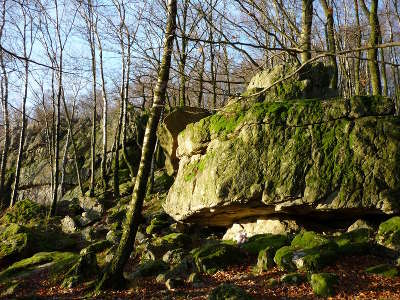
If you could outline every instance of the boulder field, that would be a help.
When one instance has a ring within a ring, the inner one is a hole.
[[[215,226],[229,226],[238,221],[250,217],[267,217],[278,214],[289,214],[293,216],[312,215],[323,217],[348,215],[352,217],[373,214],[398,214],[400,201],[400,118],[395,115],[394,102],[389,98],[370,96],[356,96],[352,98],[281,100],[274,101],[263,98],[262,91],[252,89],[230,101],[224,109],[195,123],[188,124],[177,136],[176,157],[180,160],[176,177],[163,206],[165,211],[178,221]]]

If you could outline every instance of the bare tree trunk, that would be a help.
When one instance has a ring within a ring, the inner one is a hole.
[[[365,3],[365,0],[361,0],[361,4],[365,14],[369,17],[370,30],[369,46],[373,48],[368,50],[368,63],[371,81],[372,93],[374,95],[380,95],[382,90],[381,83],[381,79],[379,70],[378,57],[378,51],[376,46],[379,42],[380,32],[378,16],[378,0],[372,0],[370,9],[368,9]]]
[[[59,2],[55,1],[56,27],[56,32],[59,48],[60,53],[59,57],[58,70],[58,82],[57,101],[56,106],[57,110],[56,115],[55,142],[54,157],[54,178],[53,195],[51,204],[50,209],[50,216],[54,216],[56,212],[58,197],[59,175],[59,159],[60,143],[61,135],[60,137],[61,121],[61,115],[60,117],[61,109],[62,86],[63,66],[63,45],[61,39],[58,11],[58,3]]]
[[[354,69],[355,89],[355,93],[356,95],[360,95],[361,93],[360,78],[360,67],[361,61],[360,59],[361,55],[361,51],[357,51],[356,54],[355,65]],[[357,47],[360,48],[361,46],[361,37],[360,20],[359,11],[358,0],[354,0],[355,12],[356,19],[357,35]]]
[[[300,48],[301,48],[303,52],[301,54],[301,62],[304,63],[310,59],[311,59],[311,36],[312,30],[313,8],[313,0],[302,0],[302,27],[300,39]]]
[[[164,51],[161,64],[159,70],[158,80],[154,96],[154,103],[151,110],[151,114],[147,124],[142,150],[141,160],[138,173],[133,192],[131,201],[129,204],[123,228],[123,232],[120,243],[109,268],[106,270],[97,286],[97,290],[113,287],[119,287],[124,285],[123,269],[134,247],[134,242],[139,224],[142,210],[143,202],[145,196],[147,183],[151,165],[151,159],[156,141],[156,132],[161,113],[165,102],[165,96],[169,78],[170,69],[176,23],[177,4],[176,0],[169,0],[168,5],[168,10],[167,27],[165,32]]]
[[[0,60],[2,77],[1,86],[1,96],[3,117],[4,127],[4,142],[1,159],[0,176],[0,210],[5,204],[5,192],[4,188],[6,171],[7,165],[9,148],[10,144],[10,127],[9,123],[8,100],[8,90],[9,86],[8,81],[8,76],[4,60],[4,54],[2,50],[0,53]],[[2,40],[4,26],[6,21],[5,17],[6,7],[6,0],[2,0],[2,21],[0,29],[0,44]]]
[[[332,6],[329,6],[327,0],[320,0],[322,7],[323,7],[326,19],[326,33],[327,37],[328,51],[334,53],[336,52],[335,38],[334,33],[334,25],[333,10]],[[333,70],[333,73],[330,82],[330,88],[335,90],[337,89],[338,81],[338,67],[337,63],[336,56],[329,56],[329,58],[330,64]]]
[[[199,84],[198,103],[198,107],[202,107],[203,105],[203,90],[204,80],[205,62],[205,56],[204,49],[201,45],[200,49],[202,58],[201,61],[201,63],[199,77]]]
[[[119,157],[120,143],[120,139],[122,123],[123,113],[123,108],[122,99],[121,97],[120,105],[120,109],[118,123],[116,130],[115,145],[114,163],[113,178],[113,189],[114,197],[118,199],[120,197],[119,186]]]
[[[63,98],[62,96],[64,108],[67,120],[68,127],[69,133],[70,131],[70,136],[73,148],[74,162],[77,178],[81,194],[83,197],[84,193],[83,186],[80,174],[80,169],[78,164],[77,153],[76,145],[73,132],[73,129],[71,117],[69,114],[68,108],[65,99],[64,90],[63,93]],[[73,107],[75,107],[75,100],[77,99],[74,99],[74,103]]]
[[[24,148],[25,141],[26,123],[26,103],[28,92],[29,65],[29,61],[27,59],[25,62],[25,74],[24,93],[22,101],[21,118],[21,127],[18,152],[16,168],[14,182],[11,199],[10,204],[10,208],[16,203],[17,199],[22,164]],[[24,40],[24,56],[27,57],[26,52],[26,46]]]
[[[108,103],[105,85],[104,73],[103,58],[103,50],[101,41],[96,25],[95,30],[99,51],[100,71],[102,90],[103,105],[103,109],[102,140],[102,150],[101,171],[104,191],[106,191],[108,187],[107,165],[107,129],[108,107]]]

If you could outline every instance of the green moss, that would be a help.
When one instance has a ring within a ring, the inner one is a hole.
[[[163,218],[158,217],[154,217],[151,221],[150,226],[149,224],[146,228],[146,233],[148,234],[152,234],[159,233],[164,229],[168,227],[170,223],[166,220]]]
[[[208,300],[228,300],[226,299],[233,300],[249,300],[254,299],[253,297],[246,292],[240,288],[234,285],[230,284],[223,284],[212,290],[208,298]]]
[[[254,255],[257,255],[261,250],[266,248],[269,247],[276,250],[288,244],[288,240],[287,236],[282,235],[264,234],[259,234],[261,235],[257,235],[250,237],[248,241],[247,241],[242,245],[242,249],[243,249]]]
[[[67,268],[73,264],[77,259],[79,255],[69,252],[40,252],[29,258],[24,259],[15,263],[0,273],[0,282],[11,279],[16,276],[21,276],[24,274],[28,274],[36,269],[41,266],[48,264],[51,274],[54,276],[63,272]]]
[[[375,274],[380,275],[386,277],[393,278],[399,275],[399,273],[398,269],[394,266],[389,265],[385,264],[380,264],[382,265],[373,266],[366,269],[365,272],[371,274]]]
[[[34,202],[28,199],[26,199],[17,202],[12,208],[9,208],[0,220],[0,223],[6,224],[15,223],[23,225],[27,225],[33,222],[37,222],[37,220],[43,220],[45,216],[45,208]]]
[[[333,296],[335,293],[334,287],[338,282],[338,277],[336,274],[332,273],[321,273],[317,274],[312,274],[311,277],[311,285],[314,293],[318,296],[326,297]]]
[[[156,247],[164,246],[165,247],[169,249],[184,248],[185,248],[191,245],[192,241],[191,237],[183,233],[172,233],[167,235],[153,239],[152,241],[152,245]]]
[[[260,272],[265,271],[271,268],[275,265],[274,258],[274,256],[277,250],[276,248],[268,247],[259,251],[258,256],[256,271]]]
[[[141,277],[144,277],[155,276],[159,274],[169,270],[169,265],[164,262],[161,260],[149,260],[140,264],[136,267],[135,272],[130,275],[129,274],[129,279],[133,279]]]
[[[386,221],[380,224],[376,238],[377,241],[382,244],[392,249],[396,250],[400,250],[400,216],[395,216],[397,217],[393,217]]]
[[[295,271],[296,267],[292,260],[295,249],[293,247],[289,246],[285,246],[277,250],[274,257],[274,261],[280,269],[290,271]]]
[[[325,245],[332,242],[328,239],[328,238],[321,235],[312,231],[303,231],[298,234],[295,237],[290,244],[294,247],[303,249],[313,248],[318,246]]]
[[[366,254],[371,246],[370,241],[370,237],[372,233],[371,229],[365,228],[360,228],[350,232],[344,233],[334,239],[339,248],[338,249],[341,254],[349,255],[362,254]]]
[[[242,260],[242,256],[239,248],[229,245],[221,243],[216,244],[212,243],[192,250],[191,253],[194,259],[197,269],[201,272],[212,274],[231,265],[239,264]]]

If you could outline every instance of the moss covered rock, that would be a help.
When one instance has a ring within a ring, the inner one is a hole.
[[[60,231],[39,226],[33,227],[27,227],[12,223],[7,226],[4,225],[0,226],[0,265],[30,256],[37,252],[61,251],[66,250],[72,250],[77,244],[76,240]]]
[[[277,249],[270,247],[265,248],[260,251],[259,251],[256,268],[256,271],[261,272],[261,271],[265,271],[269,269],[275,265],[274,259]]]
[[[0,223],[6,225],[12,223],[23,225],[27,225],[31,223],[36,223],[39,221],[44,219],[45,213],[45,208],[42,206],[28,199],[27,199],[16,202],[12,208],[9,208],[0,220]]]
[[[180,160],[178,174],[163,206],[166,212],[176,220],[208,225],[229,226],[236,220],[252,216],[263,216],[281,212],[295,215],[337,213],[358,214],[385,213],[390,214],[399,212],[400,176],[400,118],[394,115],[393,100],[382,97],[364,97],[348,99],[334,99],[328,100],[312,99],[254,103],[242,98],[232,102],[219,112],[187,126],[178,136],[177,156]]]
[[[322,63],[314,63],[309,65],[286,80],[277,84],[275,83],[296,70],[299,66],[287,64],[280,64],[269,70],[264,70],[253,77],[250,82],[248,87],[248,91],[253,91],[257,89],[267,89],[274,85],[275,86],[268,90],[264,97],[268,100],[273,99],[285,99],[308,98],[314,98],[331,97],[337,94],[337,90],[331,90],[329,87],[330,78],[332,73],[331,67],[326,66]]]
[[[400,216],[396,216],[391,218],[384,222],[380,224],[377,235],[376,234],[376,239],[378,243],[384,246],[397,251],[400,251]]]
[[[138,265],[133,273],[129,274],[127,277],[128,280],[132,280],[143,277],[156,276],[159,274],[163,273],[168,270],[169,270],[169,265],[166,263],[160,260],[148,260]]]
[[[185,129],[188,124],[196,122],[205,117],[209,116],[210,112],[204,109],[193,107],[178,107],[173,110],[168,114],[165,117],[159,129],[157,134],[159,138],[160,144],[164,151],[166,158],[165,165],[167,169],[169,175],[175,174],[178,169],[179,161],[176,155],[176,150],[178,146],[178,134]]]
[[[75,263],[79,256],[76,254],[69,252],[41,252],[36,254],[29,258],[24,259],[13,264],[6,269],[0,273],[0,282],[8,281],[16,277],[30,276],[35,270],[43,270],[47,268],[53,276],[60,275],[73,264]]]
[[[31,238],[27,230],[23,227],[17,224],[11,224],[8,226],[0,227],[0,265],[7,260],[12,260],[17,258],[25,256],[29,251],[28,247],[28,243],[31,239]]]
[[[222,243],[211,243],[192,250],[191,253],[193,256],[195,264],[197,268],[200,272],[204,272],[209,274],[213,274],[219,270],[224,269],[229,266],[237,264],[241,262],[243,258],[243,255],[239,248],[235,247],[235,246]]]
[[[262,250],[267,248],[268,247],[276,250],[284,246],[289,244],[289,241],[287,236],[283,235],[263,234],[259,234],[261,235],[256,235],[251,237],[244,243],[243,243],[241,247],[245,250],[254,255],[256,255]]]
[[[223,284],[212,290],[208,298],[208,300],[248,300],[255,299],[245,291],[239,287],[235,285],[229,284]]]
[[[367,228],[359,228],[342,234],[334,239],[335,241],[339,248],[338,247],[339,252],[346,255],[365,254],[369,251],[372,245],[372,241],[371,237],[373,233],[371,229]]]
[[[327,297],[332,296],[336,293],[335,292],[334,286],[338,283],[338,277],[336,274],[332,273],[320,273],[316,274],[312,274],[311,277],[311,285],[314,293],[318,296]]]
[[[371,274],[381,275],[382,276],[391,278],[395,277],[399,275],[399,271],[397,267],[395,266],[390,265],[386,264],[381,264],[379,265],[373,266],[366,269],[365,272]]]
[[[338,246],[328,238],[312,231],[301,231],[292,241],[290,246],[285,246],[279,249],[276,253],[274,259],[275,262],[282,270],[293,271],[297,269],[311,271],[318,270],[335,261],[338,256]]]

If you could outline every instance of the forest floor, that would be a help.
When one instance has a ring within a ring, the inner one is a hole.
[[[241,287],[257,299],[319,299],[314,295],[310,283],[304,283],[297,285],[291,285],[280,283],[279,278],[286,273],[276,268],[257,274],[251,272],[255,262],[245,260],[241,266],[231,267],[224,271],[219,271],[213,275],[203,275],[203,286],[195,287],[191,284],[186,284],[181,288],[171,291],[166,288],[165,284],[155,282],[155,277],[151,277],[132,283],[129,289],[118,291],[106,291],[94,299],[189,299],[198,300],[207,298],[212,289],[223,283],[231,283]],[[392,278],[386,278],[381,276],[366,274],[363,270],[372,265],[386,263],[385,259],[375,256],[350,256],[337,261],[336,265],[324,268],[321,272],[332,272],[339,275],[339,284],[335,287],[337,295],[330,299],[400,299],[400,277]],[[29,278],[24,278],[17,292],[11,297],[3,299],[83,299],[88,292],[87,286],[82,285],[72,289],[64,289],[50,282],[48,271],[42,271]],[[276,286],[268,286],[268,281],[271,277],[279,281]]]

